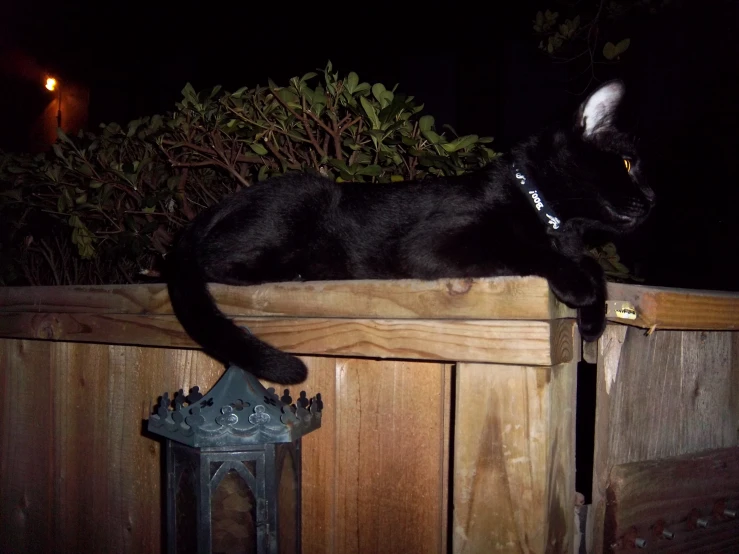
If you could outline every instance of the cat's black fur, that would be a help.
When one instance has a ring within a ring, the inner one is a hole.
[[[302,361],[270,346],[233,324],[215,305],[206,287],[207,281],[236,285],[298,280],[377,279],[479,277],[510,275],[537,275],[547,278],[555,295],[568,306],[578,308],[578,322],[582,338],[592,341],[601,335],[605,324],[605,279],[599,264],[586,254],[584,234],[592,230],[618,234],[632,230],[646,218],[655,197],[642,178],[639,159],[633,142],[613,128],[613,117],[624,91],[619,81],[603,85],[584,102],[569,125],[547,130],[524,142],[481,171],[458,177],[388,184],[339,183],[306,174],[284,175],[241,191],[199,215],[183,233],[170,256],[168,287],[175,313],[190,336],[223,363],[233,363],[262,378],[279,383],[298,383],[307,376]],[[512,164],[539,190],[562,222],[558,231],[540,221],[533,205],[517,184]],[[626,170],[624,158],[631,160],[631,171]]]

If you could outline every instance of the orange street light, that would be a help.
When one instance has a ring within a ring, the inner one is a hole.
[[[57,123],[58,127],[61,128],[61,116],[62,118],[61,105],[62,107],[61,87],[56,79],[52,77],[46,77],[45,88],[50,91],[58,90],[58,95],[57,102],[58,100]]]

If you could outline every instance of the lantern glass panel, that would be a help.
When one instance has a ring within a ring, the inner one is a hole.
[[[292,554],[299,551],[297,542],[298,508],[298,476],[296,462],[292,452],[291,443],[277,445],[276,454],[279,483],[278,484],[278,541],[280,554]]]
[[[196,520],[197,506],[195,469],[190,463],[183,467],[179,477],[177,485],[175,502],[176,510],[175,516],[176,520],[176,554],[196,554],[197,548],[197,538],[196,534],[197,526]]]
[[[211,510],[212,550],[213,554],[251,554],[257,552],[256,512],[255,508],[256,502],[253,494],[248,485],[235,469],[230,469],[213,493]]]

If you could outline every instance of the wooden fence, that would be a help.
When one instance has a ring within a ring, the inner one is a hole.
[[[272,345],[300,355],[310,367],[309,379],[297,389],[323,393],[323,427],[303,440],[303,550],[309,553],[573,552],[581,537],[576,524],[574,474],[576,367],[582,350],[571,311],[553,298],[545,281],[534,277],[481,280],[320,282],[241,287],[211,286],[220,308]],[[159,552],[163,548],[160,444],[142,435],[142,426],[159,394],[196,385],[206,391],[224,369],[197,349],[172,314],[165,287],[160,285],[0,288],[0,436],[0,552]],[[730,355],[721,361],[731,384],[720,400],[739,416],[736,334],[719,329],[739,329],[739,296],[615,286],[611,290],[612,319],[652,329],[651,340],[668,329],[702,329],[727,336]],[[596,435],[597,485],[617,460]],[[588,350],[607,379],[612,346],[602,342],[599,350]],[[598,426],[613,434],[613,422],[602,419],[611,388],[599,395]],[[737,437],[724,430],[720,440],[705,440],[706,447],[737,446]],[[593,516],[590,548],[595,549],[607,531]],[[590,512],[605,518],[604,503]]]

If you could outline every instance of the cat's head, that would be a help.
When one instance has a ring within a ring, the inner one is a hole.
[[[635,141],[615,127],[616,114],[626,90],[620,81],[611,81],[600,86],[580,105],[570,125],[552,129],[531,140],[519,151],[533,180],[540,185],[558,216],[565,223],[575,220],[582,227],[619,233],[632,230],[645,220],[654,204],[655,195],[647,183],[643,163]]]

